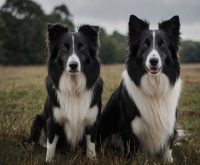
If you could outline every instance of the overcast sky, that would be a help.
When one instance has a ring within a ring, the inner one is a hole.
[[[123,34],[127,34],[127,24],[130,14],[134,14],[140,18],[144,18],[150,21],[152,28],[156,28],[158,22],[164,19],[168,19],[175,15],[180,15],[182,38],[185,39],[191,39],[195,40],[200,41],[200,0],[33,0],[40,4],[44,10],[48,13],[57,5],[66,4],[73,15],[73,19],[76,25],[88,23],[89,24],[99,25],[105,28],[107,32],[111,33],[113,30],[117,30]],[[4,3],[5,0],[0,0],[0,5]]]

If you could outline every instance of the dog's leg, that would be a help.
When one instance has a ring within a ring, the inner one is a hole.
[[[56,124],[52,119],[48,119],[47,124],[47,149],[46,158],[46,162],[51,162],[53,158],[55,153],[56,147],[58,140],[59,137],[57,133],[56,135]]]
[[[86,148],[87,156],[88,158],[93,160],[96,159],[96,150],[95,145],[97,133],[98,125],[99,121],[97,120],[92,126],[87,128],[86,131],[86,146],[87,150]]]
[[[47,139],[47,149],[46,158],[46,162],[51,162],[54,156],[56,148],[56,145],[58,141],[58,137],[59,136],[55,135],[53,140],[51,143],[49,139]]]
[[[170,136],[168,144],[164,150],[162,157],[164,161],[164,162],[168,163],[172,163],[173,162],[172,151],[172,147],[176,138],[177,138],[178,134],[176,129],[174,127],[174,133]]]
[[[114,148],[115,149],[122,152],[123,150],[123,141],[119,134],[115,133],[116,134],[112,134],[111,139],[111,144]]]
[[[171,149],[168,145],[168,147],[166,147],[163,153],[163,159],[165,163],[173,163],[172,151],[172,147]]]
[[[46,119],[44,114],[37,114],[34,118],[32,123],[30,136],[29,141],[34,143],[38,143],[39,141],[40,136],[41,134],[41,130],[43,129],[46,122]]]
[[[122,132],[122,136],[124,151],[124,156],[129,157],[127,158],[131,158],[136,151],[138,150],[140,143],[138,139],[132,132],[132,130],[127,128],[127,129]]]
[[[87,154],[87,157],[91,159],[96,159],[96,153],[95,146],[95,142],[92,142],[91,137],[91,135],[86,135],[86,142],[87,152],[86,150]]]

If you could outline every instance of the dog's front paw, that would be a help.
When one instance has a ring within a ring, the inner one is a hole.
[[[164,159],[164,162],[169,163],[173,163],[173,157],[171,156],[167,157]]]
[[[46,157],[46,162],[49,162],[47,163],[52,162],[54,156],[54,152],[47,150]]]
[[[173,163],[172,150],[171,149],[167,149],[164,154],[163,157],[165,163]]]
[[[55,153],[57,141],[58,141],[58,136],[55,136],[55,137],[52,143],[49,143],[49,140],[47,140],[47,149],[46,158],[46,162],[51,162],[53,159]]]
[[[88,149],[87,152],[87,157],[92,160],[96,160],[97,157],[96,152]]]
[[[87,157],[92,160],[95,160],[97,156],[96,157],[95,143],[91,141],[91,137],[92,136],[88,135],[86,137],[87,150],[86,151],[87,153]]]

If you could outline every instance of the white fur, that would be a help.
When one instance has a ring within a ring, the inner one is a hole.
[[[44,132],[44,128],[43,130],[42,128],[39,140],[39,144],[44,147],[46,148],[47,146],[47,141],[46,140],[47,138]]]
[[[56,134],[52,143],[49,143],[48,138],[47,141],[47,149],[46,158],[46,162],[51,162],[54,156],[56,148],[56,145],[58,141],[58,137]]]
[[[126,70],[125,70],[123,74],[124,84],[127,89],[129,95],[133,100],[140,112],[141,117],[137,117],[131,122],[133,132],[137,135],[143,145],[145,150],[153,154],[165,148],[168,140],[169,135],[173,134],[173,129],[175,125],[175,114],[179,96],[181,91],[181,81],[182,80],[178,79],[174,86],[171,86],[167,77],[162,73],[156,75],[152,75],[146,74],[142,77],[141,82],[141,88],[137,87],[134,83],[130,78]]]
[[[160,56],[157,50],[156,51],[155,42],[155,31],[152,31],[153,41],[153,45],[152,49],[148,55],[147,56],[145,64],[146,64],[146,67],[150,69],[151,68],[150,59],[153,58],[158,58],[158,62],[157,67],[160,68],[161,68],[162,64]]]
[[[186,131],[181,129],[177,129],[177,131],[178,139],[179,139],[183,138],[186,134]]]
[[[155,48],[155,30],[152,31],[153,41],[153,48]]]
[[[158,62],[157,67],[160,68],[161,68],[162,64],[160,56],[157,50],[156,49],[152,49],[150,53],[147,55],[146,62],[145,63],[147,68],[151,68],[150,59],[153,58],[158,58]]]
[[[67,70],[68,72],[72,69],[68,66],[72,63],[75,62],[79,63],[78,64],[77,71],[80,72],[81,68],[81,64],[79,59],[75,52],[74,40],[74,36],[72,34],[72,51],[73,49],[72,55],[70,55],[67,61]]]
[[[86,83],[85,76],[81,73],[80,73],[76,75],[69,75],[65,72],[64,71],[60,79],[59,87],[59,91],[57,91],[57,95],[59,103],[60,103],[60,107],[54,107],[53,110],[54,116],[56,121],[61,124],[64,125],[67,138],[70,143],[71,143],[72,147],[75,147],[78,142],[82,137],[84,130],[85,126],[87,126],[91,125],[95,122],[98,112],[98,108],[96,105],[91,108],[90,107],[93,91],[92,93],[92,89],[90,90],[86,90]]]
[[[172,163],[173,161],[172,153],[172,149],[171,149],[168,147],[166,147],[165,151],[164,149],[163,158],[164,162],[168,163]]]
[[[87,153],[87,157],[91,159],[95,159],[96,158],[95,143],[91,142],[91,135],[86,135],[86,139]]]
[[[59,89],[60,93],[67,94],[71,97],[80,95],[84,94],[86,91],[86,79],[83,73],[81,72],[77,74],[73,75],[67,72],[68,71],[63,71],[63,72],[60,78],[59,85]]]

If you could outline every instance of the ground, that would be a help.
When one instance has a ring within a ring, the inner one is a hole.
[[[46,93],[44,86],[44,80],[46,73],[46,66],[11,67],[6,67],[0,66],[0,164],[30,165],[35,164],[45,164],[45,149],[35,145],[27,144],[26,145],[21,143],[21,137],[28,137],[30,129],[31,122],[34,115],[42,110],[45,99]],[[181,65],[181,76],[183,80],[183,89],[179,103],[177,121],[177,127],[186,130],[186,136],[178,143],[173,148],[174,164],[179,164],[196,165],[200,164],[200,64],[193,65]],[[130,160],[124,159],[123,157],[114,155],[109,151],[102,149],[98,152],[98,159],[95,161],[87,160],[84,149],[78,148],[74,151],[69,153],[64,153],[56,152],[55,159],[52,164],[130,164],[162,164],[162,162],[155,159],[142,153],[139,153]],[[118,85],[120,81],[123,68],[123,65],[106,65],[102,67],[101,75],[102,75],[104,82],[103,105],[104,105],[114,90]]]

